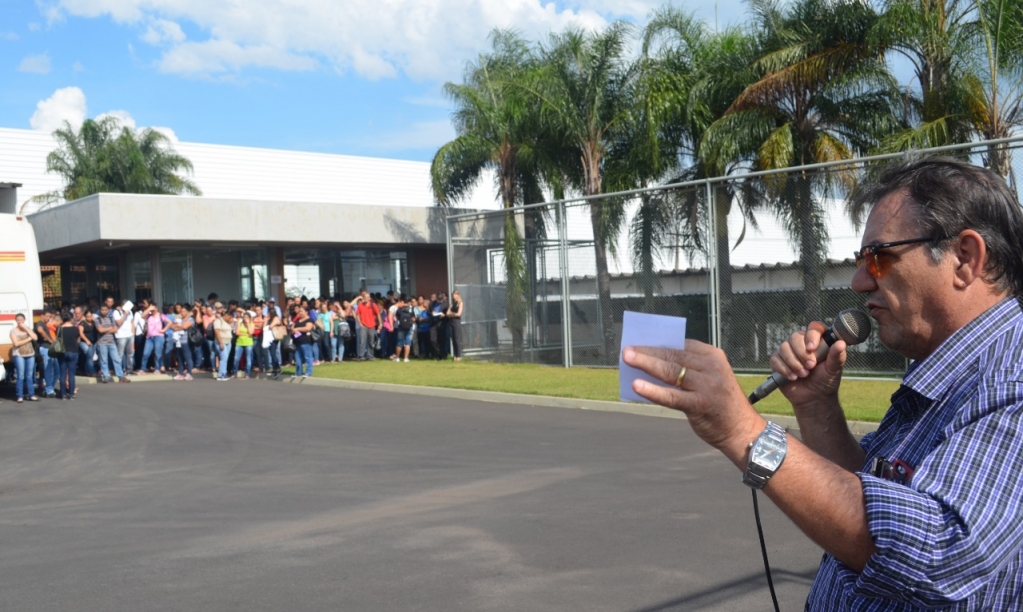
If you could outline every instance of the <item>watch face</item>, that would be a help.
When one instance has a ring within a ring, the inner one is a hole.
[[[778,469],[784,459],[786,448],[761,440],[752,447],[750,458],[751,462],[772,472]]]

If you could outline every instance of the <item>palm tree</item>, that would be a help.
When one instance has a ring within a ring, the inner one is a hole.
[[[1023,3],[1019,0],[974,0],[976,17],[974,30],[976,38],[970,65],[971,82],[970,101],[975,129],[983,140],[1001,139],[1011,136],[1014,129],[1023,125]],[[985,161],[988,167],[1003,176],[1008,176],[1011,170],[1008,146],[1004,145],[989,145]]]
[[[662,130],[675,146],[677,172],[670,180],[674,182],[696,180],[726,175],[744,161],[743,157],[719,158],[700,148],[708,127],[724,115],[738,95],[755,80],[751,67],[759,51],[756,38],[737,28],[711,33],[705,25],[679,9],[667,7],[655,12],[645,30],[643,40],[644,55],[652,59],[656,71],[675,77],[670,82],[668,108],[677,110],[665,118]],[[721,346],[727,350],[733,348],[731,319],[732,283],[730,256],[732,247],[727,220],[734,203],[738,203],[744,222],[755,229],[754,200],[741,198],[730,182],[718,182],[712,188],[709,202],[705,188],[667,192],[663,198],[667,205],[666,212],[651,211],[666,216],[667,222],[656,246],[663,248],[669,242],[677,253],[681,248],[690,256],[706,249],[700,220],[715,214],[715,237],[722,338]],[[652,223],[638,214],[636,230]],[[646,248],[646,241],[635,241],[637,248]]]
[[[511,210],[524,204],[543,201],[544,155],[537,125],[538,103],[515,85],[535,59],[526,42],[510,31],[495,31],[492,35],[493,51],[468,64],[461,84],[447,83],[443,89],[456,105],[453,119],[458,136],[441,147],[435,155],[431,166],[432,188],[435,200],[440,206],[448,206],[466,197],[490,169],[495,172],[498,196],[504,209]],[[505,214],[504,239],[507,317],[516,353],[522,350],[528,310],[528,274],[524,243],[513,213]],[[531,224],[527,231],[536,230]]]
[[[723,117],[709,127],[703,141],[710,159],[736,159],[751,154],[756,170],[781,170],[788,167],[852,159],[855,155],[866,153],[879,139],[897,129],[897,88],[876,50],[869,44],[868,35],[878,16],[867,4],[856,0],[798,0],[783,11],[772,0],[754,0],[750,3],[757,15],[762,56],[754,65],[760,77],[737,97]],[[806,316],[814,321],[821,318],[820,290],[823,270],[822,258],[828,237],[822,200],[837,188],[850,188],[855,178],[851,171],[809,173],[804,171],[794,176],[780,173],[775,180],[768,181],[772,196],[770,202],[798,249],[803,284]]]
[[[560,34],[552,34],[541,47],[541,63],[524,87],[542,102],[542,117],[549,130],[548,137],[576,162],[562,167],[567,182],[585,196],[596,196],[605,193],[604,168],[609,159],[628,152],[611,149],[617,134],[626,131],[633,117],[638,64],[629,60],[627,48],[630,26],[622,22],[615,22],[597,34],[571,28]],[[602,349],[605,360],[616,353],[607,254],[615,255],[615,240],[624,224],[626,199],[622,198],[590,200],[589,211],[594,244]]]
[[[192,162],[173,151],[166,136],[158,131],[148,128],[136,132],[121,125],[115,117],[106,117],[100,120],[86,119],[77,131],[68,123],[53,133],[59,147],[47,155],[47,171],[61,175],[64,185],[63,189],[43,195],[40,199],[46,203],[74,200],[97,193],[181,194],[201,195],[200,190],[192,181],[179,175],[181,171],[192,172]]]
[[[901,117],[905,126],[887,137],[879,144],[882,151],[898,151],[968,142],[973,131],[970,103],[969,62],[975,46],[971,0],[885,0],[882,13],[872,27],[868,43],[881,53],[898,55],[909,61],[913,68],[914,81],[918,90],[910,84],[904,93]]]

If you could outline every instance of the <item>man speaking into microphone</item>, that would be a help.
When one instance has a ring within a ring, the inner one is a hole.
[[[1023,211],[1004,181],[992,172],[953,159],[933,158],[892,165],[856,196],[870,209],[851,287],[862,296],[884,344],[913,361],[878,430],[858,442],[849,431],[838,397],[847,346],[841,339],[833,343],[820,363],[815,355],[824,327],[818,323],[792,335],[771,358],[772,370],[790,382],[779,388],[794,408],[803,442],[770,425],[753,408],[739,387],[723,351],[689,339],[683,351],[627,346],[624,361],[675,387],[667,388],[636,380],[633,390],[654,402],[684,412],[697,435],[729,457],[749,486],[761,489],[803,532],[826,551],[807,601],[809,610],[1023,610],[1023,309]]]

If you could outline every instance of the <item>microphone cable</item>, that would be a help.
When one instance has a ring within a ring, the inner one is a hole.
[[[757,489],[751,489],[755,519],[767,580],[775,612],[780,612],[779,605],[774,587],[772,575],[769,563],[765,539],[760,516],[757,492]]]
[[[830,346],[839,339],[844,340],[849,345],[860,344],[868,338],[871,331],[871,324],[869,315],[857,309],[848,309],[840,312],[836,318],[832,327],[826,330],[815,353],[818,360],[825,358]],[[775,612],[780,612],[772,577],[759,509],[757,490],[753,487],[752,492],[754,513],[767,580]],[[777,374],[773,374],[747,398],[752,406],[781,386],[787,384],[788,380]]]

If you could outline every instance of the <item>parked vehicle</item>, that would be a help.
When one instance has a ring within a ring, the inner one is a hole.
[[[15,323],[15,315],[23,313],[28,321],[32,321],[34,311],[40,311],[44,307],[42,283],[37,245],[33,228],[25,217],[12,214],[0,214],[0,356],[5,370],[0,372],[0,379],[6,379],[6,369],[13,369],[12,347],[10,335]]]

